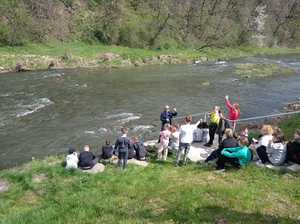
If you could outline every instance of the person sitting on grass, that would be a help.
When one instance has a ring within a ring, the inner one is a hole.
[[[206,163],[213,160],[217,159],[221,154],[222,150],[225,148],[234,148],[239,146],[238,142],[234,137],[233,130],[231,129],[226,129],[225,132],[225,138],[221,143],[218,149],[214,150],[207,158],[205,161]]]
[[[132,145],[134,150],[135,150],[136,155],[136,159],[141,161],[145,161],[146,159],[147,152],[144,146],[143,142],[139,141],[138,137],[133,137],[132,140],[133,145]]]
[[[102,159],[106,160],[111,159],[114,153],[114,149],[112,145],[111,145],[109,140],[106,140],[105,144],[106,145],[102,146],[102,150],[101,159]]]
[[[78,160],[78,155],[75,149],[71,147],[68,151],[68,155],[66,156],[66,160],[65,164],[66,164],[65,168],[68,169],[76,169],[78,168],[78,164],[79,158]]]
[[[262,165],[270,162],[267,151],[267,148],[270,142],[273,138],[273,129],[271,125],[263,125],[263,127],[261,129],[261,135],[262,135],[259,140],[258,143],[256,150],[258,156],[260,160],[258,162],[257,160],[257,165]]]
[[[168,154],[168,150],[169,142],[171,134],[170,129],[170,124],[165,124],[164,129],[164,130],[160,132],[160,140],[158,144],[157,154],[157,158],[158,160],[162,160],[166,161]]]
[[[128,155],[129,149],[133,148],[132,147],[130,139],[127,137],[128,129],[124,127],[122,128],[121,129],[121,136],[117,138],[115,145],[115,149],[117,153],[118,157],[118,167],[125,169],[127,166]]]
[[[79,161],[78,165],[81,169],[86,170],[91,169],[97,164],[98,160],[95,155],[91,152],[90,151],[91,146],[87,144],[87,145],[84,146],[84,151],[80,153],[79,157]]]
[[[285,162],[286,158],[286,145],[284,141],[284,137],[283,133],[280,128],[274,128],[273,138],[269,143],[266,151],[268,155],[268,158],[271,164],[276,166],[280,166],[281,165]]]
[[[236,168],[240,168],[246,166],[252,159],[252,154],[248,147],[249,142],[247,138],[243,137],[240,140],[240,147],[230,148],[224,148],[221,153],[217,161],[217,165],[216,169],[219,170],[224,170],[226,165],[226,164],[230,164],[232,166]]]
[[[187,161],[187,156],[189,152],[191,144],[192,144],[193,140],[193,134],[198,125],[199,125],[200,121],[199,121],[195,124],[191,124],[192,122],[192,116],[190,115],[185,117],[185,124],[180,127],[179,132],[179,149],[177,153],[176,159],[176,163],[175,165],[177,166],[181,164],[186,165]],[[181,156],[183,153],[183,160],[181,160]]]
[[[290,162],[296,163],[300,165],[300,129],[297,129],[294,135],[294,140],[292,142],[288,142],[287,147],[287,161]]]

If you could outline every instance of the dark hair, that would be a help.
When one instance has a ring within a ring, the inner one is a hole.
[[[72,154],[76,151],[75,148],[71,147],[68,149],[68,154]]]
[[[185,121],[188,123],[192,122],[192,117],[193,116],[189,115],[185,117]]]

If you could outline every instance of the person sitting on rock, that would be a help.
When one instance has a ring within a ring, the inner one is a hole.
[[[141,161],[145,161],[146,159],[147,152],[144,146],[143,142],[139,141],[138,137],[133,137],[132,140],[133,145],[132,145],[134,150],[135,150],[136,155],[136,159]]]
[[[79,163],[78,155],[75,149],[71,147],[68,151],[68,155],[66,156],[66,160],[65,164],[66,164],[65,168],[68,169],[77,169],[78,167],[78,161]]]
[[[294,135],[294,140],[290,142],[288,142],[287,147],[287,161],[290,162],[296,163],[300,165],[300,129],[297,129]]]
[[[270,141],[267,147],[266,151],[268,155],[268,158],[271,164],[276,166],[280,166],[281,165],[285,162],[286,158],[286,145],[284,141],[284,137],[283,133],[280,128],[274,128],[273,139],[271,140]]]
[[[206,159],[205,161],[206,163],[213,160],[217,159],[221,154],[222,150],[225,148],[234,148],[239,146],[238,141],[234,138],[233,131],[232,129],[226,129],[225,132],[225,138],[221,143],[218,149],[214,150]]]
[[[82,169],[84,170],[91,169],[97,164],[98,160],[95,155],[91,152],[90,151],[90,144],[89,146],[88,144],[84,146],[84,151],[80,153],[79,157],[79,161],[78,166]]]
[[[232,166],[236,168],[240,168],[246,166],[252,159],[252,154],[248,147],[249,142],[247,138],[243,137],[240,140],[240,147],[230,148],[225,148],[221,151],[221,155],[219,157],[217,161],[217,165],[216,169],[219,170],[225,170],[225,168],[226,164],[230,164]]]
[[[262,135],[259,140],[256,149],[257,154],[260,160],[258,162],[257,160],[257,165],[262,165],[270,162],[267,151],[267,148],[270,142],[273,138],[273,133],[274,131],[271,125],[263,125],[263,127],[261,129],[261,135]]]
[[[101,159],[107,160],[112,158],[112,157],[114,153],[114,149],[112,145],[111,145],[109,140],[106,140],[106,142],[104,146],[102,146],[102,150]]]
[[[121,136],[117,138],[115,145],[115,147],[114,147],[117,153],[118,157],[118,167],[120,167],[123,169],[125,169],[127,167],[127,163],[129,151],[130,150],[132,149],[132,145],[130,139],[127,137],[128,129],[124,127],[122,128],[121,129]]]
[[[165,124],[169,124],[172,125],[172,118],[176,116],[177,116],[177,112],[176,108],[173,108],[173,111],[170,111],[170,109],[168,105],[166,105],[164,111],[161,113],[160,118],[162,124],[161,127],[161,132],[164,128]]]

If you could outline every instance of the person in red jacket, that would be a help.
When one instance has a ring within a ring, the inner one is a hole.
[[[226,106],[229,112],[228,115],[228,120],[230,120],[229,122],[227,121],[227,128],[232,128],[234,132],[236,128],[236,125],[237,121],[240,117],[240,108],[238,103],[231,104],[230,100],[229,99],[229,95],[228,97],[226,94],[225,99]]]

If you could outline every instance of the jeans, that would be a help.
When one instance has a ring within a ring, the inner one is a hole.
[[[225,164],[228,163],[232,165],[232,166],[236,168],[240,168],[239,160],[236,158],[230,158],[223,155],[220,155],[217,161],[217,170],[223,169],[225,168]]]
[[[183,161],[185,165],[186,164],[187,158],[187,156],[189,152],[190,148],[190,144],[188,143],[180,143],[178,153],[177,151],[176,162],[177,166],[180,163],[181,159],[181,154],[184,153]]]
[[[270,163],[267,152],[266,153],[266,148],[265,146],[261,146],[256,149],[258,156],[263,164],[268,163]]]
[[[128,155],[128,150],[126,151],[120,151],[118,154],[118,160],[119,158],[118,163],[118,167],[122,167],[122,169],[125,169],[127,165]]]

